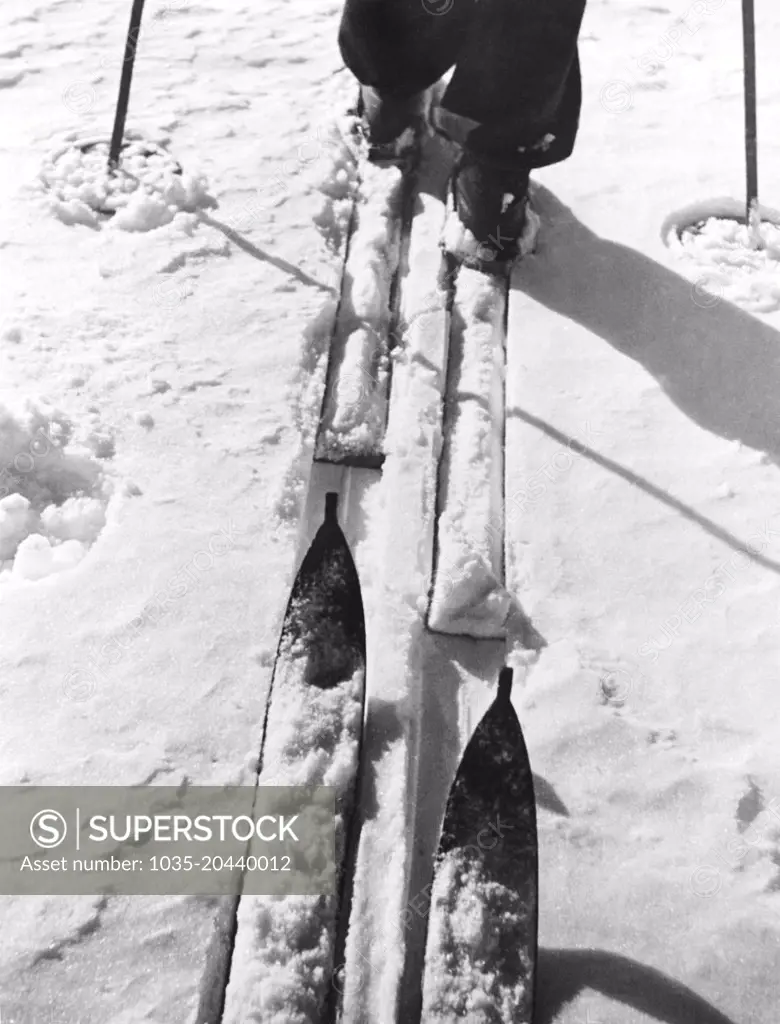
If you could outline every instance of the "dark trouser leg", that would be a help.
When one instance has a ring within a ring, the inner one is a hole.
[[[469,147],[502,160],[518,160],[528,167],[538,167],[561,161],[571,154],[578,128],[581,94],[577,41],[586,0],[482,0],[475,9],[466,42],[458,58],[456,71],[441,103],[445,109],[479,124],[468,135]],[[546,148],[531,149],[548,135],[556,137]]]
[[[477,0],[346,0],[339,32],[339,44],[345,63],[361,83],[391,93],[410,96],[436,83],[457,60],[470,31],[474,13],[481,6]],[[437,12],[445,9],[451,3],[451,8],[443,14]]]
[[[361,83],[398,95],[410,95],[435,83],[454,63],[457,67],[442,102],[443,112],[457,115],[454,126],[444,115],[439,122],[447,134],[492,158],[535,168],[560,161],[571,153],[578,126],[581,92],[576,43],[586,0],[346,0],[338,40],[346,64]],[[556,138],[546,149],[530,149],[548,134]]]

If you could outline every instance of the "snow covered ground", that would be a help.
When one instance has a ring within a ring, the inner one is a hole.
[[[541,880],[539,1024],[690,1024],[775,1024],[780,885],[780,787],[776,760],[780,537],[776,497],[780,448],[780,287],[771,258],[733,267],[733,237],[713,224],[690,252],[665,244],[666,226],[723,208],[706,200],[742,196],[740,8],[737,0],[591,0],[581,38],[585,96],[580,143],[570,162],[539,173],[540,248],[514,272],[509,307],[506,449],[507,583],[547,644],[514,691],[538,783]],[[305,526],[308,465],[324,379],[325,339],[334,314],[345,197],[337,181],[324,198],[319,183],[338,158],[330,120],[350,88],[335,46],[338,2],[241,4],[148,0],[128,126],[168,146],[184,174],[168,205],[144,207],[105,226],[74,222],[41,191],[39,174],[66,134],[108,136],[129,11],[95,0],[8,1],[0,13],[0,195],[0,456],[3,460],[0,508],[0,783],[251,783],[274,653]],[[454,764],[491,697],[501,656],[495,646],[423,634],[424,580],[412,567],[426,543],[392,518],[394,494],[431,496],[420,455],[435,443],[433,419],[403,423],[391,395],[391,449],[383,479],[355,487],[348,535],[362,580],[369,638],[369,736],[376,758],[378,812],[367,828],[358,874],[353,952],[368,964],[348,999],[352,1024],[412,1019],[419,905]],[[225,905],[199,898],[2,898],[0,1009],[3,1024],[193,1024],[207,1019]],[[780,14],[764,2],[757,7],[762,202],[777,207]],[[398,367],[398,391],[432,414],[438,355],[431,364]],[[413,733],[421,758],[414,762],[403,743]]]

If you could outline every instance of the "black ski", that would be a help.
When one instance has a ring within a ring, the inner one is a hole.
[[[531,768],[520,724],[511,702],[512,670],[505,667],[500,673],[497,696],[467,746],[450,792],[434,871],[423,982],[422,1024],[451,1024],[465,1020],[473,1024],[532,1024],[538,925],[538,850],[535,803]]]

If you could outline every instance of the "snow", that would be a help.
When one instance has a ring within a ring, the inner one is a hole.
[[[332,984],[332,959],[337,902],[334,896],[244,896],[240,903],[237,934],[223,1020],[302,1024],[316,1021]],[[317,690],[303,681],[306,658],[300,655],[295,666],[274,684],[286,692],[268,721],[268,736],[260,785],[323,785],[335,788],[337,803],[337,852],[342,851],[344,822],[351,811],[351,786],[354,782],[363,682],[362,671],[333,690]]]
[[[4,497],[0,498],[0,585],[9,580],[35,580],[72,568],[79,563],[106,525],[107,509],[114,487],[111,477],[98,459],[107,459],[112,452],[100,430],[88,421],[80,429],[60,410],[28,399],[17,410],[0,406],[0,459],[3,465],[0,475]]]
[[[770,761],[779,708],[768,683],[777,660],[777,526],[771,495],[776,492],[778,321],[769,277],[756,274],[756,286],[729,271],[712,295],[700,280],[717,266],[668,243],[668,224],[689,224],[719,213],[710,196],[732,196],[731,213],[744,208],[739,4],[689,12],[694,33],[681,32],[675,51],[651,74],[637,72],[636,59],[659,52],[679,10],[651,15],[602,2],[589,8],[589,27],[597,39],[583,45],[585,107],[578,151],[569,163],[539,174],[537,206],[544,222],[536,254],[515,270],[509,310],[507,492],[521,497],[509,536],[507,582],[548,644],[527,676],[520,713],[535,773],[551,784],[567,813],[543,810],[540,819],[540,1010],[564,1022],[641,1020],[662,1014],[666,1000],[685,1000],[691,1018],[769,1021],[773,1017],[768,946],[776,944],[776,886],[766,860],[726,853],[739,835],[738,806],[754,780],[767,807],[777,795],[777,778]],[[774,102],[767,55],[780,27],[773,13],[759,15],[759,147],[764,201],[771,205],[780,152],[769,130]],[[630,103],[617,111],[599,97],[605,85],[618,80],[630,85]],[[696,1005],[691,994],[672,993],[671,982],[681,982],[709,1005]],[[555,996],[556,978],[568,978],[566,993]]]
[[[544,640],[514,695],[539,785],[541,863],[539,1014],[557,1023],[635,1024],[663,1016],[773,1024],[776,1016],[778,808],[777,462],[780,457],[776,232],[765,225],[766,250],[750,253],[729,218],[743,206],[740,5],[590,0],[583,29],[584,104],[580,142],[570,162],[538,172],[534,204],[542,223],[535,252],[514,271],[508,307],[506,460],[504,580],[481,525],[473,533],[486,580],[502,581]],[[127,22],[98,0],[58,0],[36,7],[14,0],[2,8],[0,191],[1,526],[0,778],[10,784],[251,783],[279,631],[297,560],[321,402],[354,179],[331,119],[355,94],[335,47],[340,4],[318,0],[300,9],[272,0],[262,8],[147,2],[128,125],[182,166],[105,217],[90,206],[108,193],[101,162],[51,163],[58,146],[109,135]],[[493,689],[506,644],[423,632],[433,555],[436,472],[443,441],[442,289],[431,278],[444,213],[436,184],[417,199],[421,231],[410,242],[383,474],[355,480],[349,536],[363,584],[369,643],[366,792],[344,987],[345,1024],[398,1024],[419,1009],[425,901],[442,811],[459,757]],[[0,1010],[4,1024],[184,1022],[209,1018],[227,926],[224,906],[205,899],[2,898]],[[247,918],[244,983],[258,1001],[256,956],[283,960],[261,997],[274,1001],[307,969],[289,936],[301,934],[305,896],[274,918]],[[769,205],[780,170],[775,72],[780,16],[766,5],[757,12],[760,189]],[[382,273],[380,217],[362,254],[366,276],[348,366],[361,365]],[[495,508],[482,457],[464,445],[458,479],[479,481],[478,523]],[[327,914],[310,918],[313,962],[321,963]],[[466,907],[456,926],[470,943],[489,937]],[[686,249],[671,226],[708,222]],[[40,426],[52,450],[32,448]],[[344,420],[346,435],[368,420]],[[729,196],[726,213],[710,197]]]
[[[45,536],[33,533],[28,535],[19,543],[12,571],[22,579],[37,580],[53,573],[74,567],[86,553],[83,545],[74,540],[69,540],[54,548]]]
[[[114,215],[109,223],[115,228],[128,231],[149,231],[169,223],[181,212],[208,208],[214,205],[203,176],[184,175],[176,162],[158,145],[135,139],[126,143],[122,150],[120,167],[113,173],[108,170],[109,143],[105,140],[80,138],[73,132],[67,143],[50,155],[40,173],[40,182],[52,213],[65,224],[99,227],[102,214]]]
[[[461,254],[466,261],[478,265],[481,261],[488,262],[493,261],[499,253],[502,244],[499,230],[486,241],[477,239],[471,231],[465,228],[449,202],[448,214],[442,234],[442,241],[450,252]],[[524,227],[521,236],[517,241],[517,253],[522,256],[533,252],[541,225],[540,219],[530,204],[527,208]],[[515,198],[509,195],[509,200]]]
[[[672,252],[681,260],[681,266],[694,281],[694,301],[701,306],[714,305],[724,299],[750,312],[771,312],[780,308],[780,214],[758,207],[754,226],[745,226],[745,212],[732,200],[715,200],[705,203],[694,204],[667,219],[662,230]]]

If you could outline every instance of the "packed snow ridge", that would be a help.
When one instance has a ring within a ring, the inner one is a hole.
[[[113,439],[99,424],[88,422],[79,431],[65,414],[55,408],[27,401],[18,412],[0,405],[0,582],[14,580],[37,580],[73,567],[81,561],[106,524],[106,511],[112,488],[100,460],[113,455]]]

